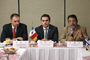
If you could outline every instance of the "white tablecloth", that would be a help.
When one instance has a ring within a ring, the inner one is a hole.
[[[16,60],[83,60],[83,58],[82,57],[86,56],[90,56],[90,52],[85,50],[85,48],[58,48],[60,47],[56,48],[39,48],[35,47],[37,48],[19,48],[19,50],[15,53],[20,54],[20,57]],[[84,58],[84,60],[85,60],[85,59]]]
[[[79,55],[81,58],[81,60],[90,60],[90,53],[87,49],[87,52],[85,48],[81,48],[83,49],[80,49],[81,54],[80,52]]]
[[[80,53],[79,55],[80,51],[79,49],[81,48],[29,48],[27,49],[28,53],[28,56],[30,60],[80,60],[81,58],[80,57]]]
[[[27,56],[27,49],[22,49],[18,48],[20,49],[15,53],[18,54],[21,56],[17,59],[20,60],[29,60]]]

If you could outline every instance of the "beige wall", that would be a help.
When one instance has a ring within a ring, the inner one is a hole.
[[[59,31],[59,35],[61,34],[62,30],[62,29],[64,26],[64,0],[20,0],[20,18],[21,22],[26,24],[28,29],[28,34],[29,34],[31,26],[35,27],[34,28],[40,25],[41,25],[41,23],[40,18],[42,14],[49,14],[51,18],[51,24],[57,26]],[[90,27],[89,28],[90,23],[89,25],[90,19],[89,15],[90,13],[90,0],[66,0],[66,18],[67,18],[67,16],[71,14],[76,14],[78,18],[80,26],[81,25],[87,27],[88,33],[90,38],[90,31],[89,33]],[[0,26],[0,34],[2,30],[2,26],[7,23],[9,23],[10,15],[13,13],[18,13],[18,0],[0,0],[0,21],[1,19]],[[67,19],[66,20],[66,26],[68,25],[67,20]],[[32,22],[33,20],[33,24],[32,26]],[[30,41],[30,38],[29,39]]]
[[[90,37],[90,0],[66,0],[66,16],[70,15],[71,14],[76,14],[76,15],[78,19],[78,24],[80,24],[82,26],[87,27],[87,29],[89,37]],[[67,22],[66,25],[68,25],[68,22],[66,21]]]
[[[1,35],[3,25],[9,23],[10,21],[9,22],[10,18],[10,15],[13,13],[18,13],[18,1],[16,0],[0,0],[0,37]]]
[[[28,28],[28,33],[29,33],[31,26],[35,27],[33,28],[40,26],[38,25],[42,25],[41,24],[40,18],[42,14],[49,14],[51,18],[51,24],[57,26],[59,31],[59,35],[61,33],[62,29],[63,26],[64,28],[64,0],[20,0],[20,10],[21,8],[20,12],[21,22],[27,24]],[[32,21],[33,21],[33,25],[32,26]],[[30,41],[30,38],[29,39]]]

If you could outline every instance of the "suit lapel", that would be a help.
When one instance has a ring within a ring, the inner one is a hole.
[[[42,38],[44,38],[44,33],[43,26],[41,26]]]
[[[20,24],[17,28],[16,32],[16,36],[15,36],[16,38],[20,30]]]
[[[12,25],[10,23],[9,31],[11,35],[12,36],[13,36],[12,29]]]
[[[78,25],[75,32],[75,36],[74,38],[75,40],[78,34],[78,31],[80,28]]]
[[[50,35],[51,29],[51,25],[49,25],[48,34],[48,40]]]
[[[71,30],[70,26],[68,26],[68,30],[66,31],[68,31],[68,35],[71,36]]]

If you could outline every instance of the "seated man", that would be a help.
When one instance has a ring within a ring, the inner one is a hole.
[[[50,41],[51,40],[55,42],[55,41],[58,42],[58,28],[50,24],[50,16],[47,14],[43,14],[41,17],[41,21],[42,25],[36,28],[35,31],[36,31],[38,35],[37,40],[46,41]]]
[[[6,38],[10,38],[10,42],[17,40],[23,41],[24,40],[28,40],[27,27],[25,24],[20,23],[20,18],[18,14],[15,13],[11,15],[10,20],[11,23],[7,24],[4,25],[3,28],[1,35],[1,42],[5,41]]]
[[[87,37],[88,37],[86,28],[81,26],[76,23],[78,23],[78,19],[77,19],[76,15],[69,15],[68,17],[68,21],[69,25],[68,26],[63,28],[62,33],[60,37],[60,40],[63,41],[83,41],[84,45],[85,43],[85,42],[84,38]]]

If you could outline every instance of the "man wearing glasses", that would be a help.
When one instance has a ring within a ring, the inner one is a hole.
[[[66,27],[64,27],[62,33],[60,37],[60,41],[83,41],[84,45],[85,43],[85,39],[84,41],[85,37],[88,37],[86,28],[79,25],[78,24],[78,20],[76,15],[69,15],[68,18],[68,22],[70,24]]]

